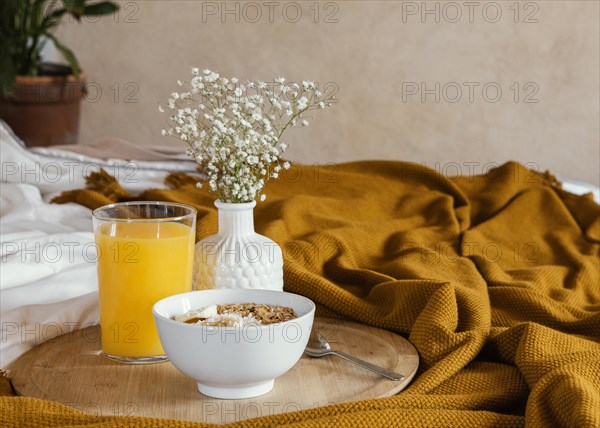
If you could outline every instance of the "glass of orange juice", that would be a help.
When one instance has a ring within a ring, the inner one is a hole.
[[[188,205],[165,202],[127,202],[109,205],[96,209],[93,213],[93,220],[97,254],[102,351],[108,358],[121,362],[139,364],[167,361],[154,323],[152,311],[153,304],[164,297],[192,290],[192,275],[194,255],[196,210]]]

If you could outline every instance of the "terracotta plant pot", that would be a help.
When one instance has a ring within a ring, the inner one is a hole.
[[[80,102],[85,93],[86,76],[80,75],[77,79],[72,75],[67,76],[17,76],[13,93],[9,96],[0,91],[0,119],[6,121],[16,134],[29,146],[46,146],[70,144],[77,144],[80,110]]]

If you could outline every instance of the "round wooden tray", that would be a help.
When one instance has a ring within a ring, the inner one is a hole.
[[[10,372],[16,390],[23,395],[60,402],[92,414],[143,416],[223,423],[323,406],[334,403],[390,396],[404,389],[416,374],[419,361],[418,353],[412,344],[402,337],[384,330],[350,322],[330,319],[315,319],[315,326],[330,342],[333,349],[345,352],[404,375],[405,381],[395,382],[370,372],[335,356],[314,358],[304,355],[294,368],[276,380],[274,389],[266,395],[243,400],[223,400],[206,397],[198,392],[195,381],[178,371],[170,362],[147,365],[128,365],[111,361],[100,354],[100,335],[98,326],[75,331],[39,345],[26,353],[11,365]]]

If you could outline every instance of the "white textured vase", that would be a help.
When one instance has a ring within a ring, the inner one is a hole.
[[[257,205],[255,201],[248,203],[224,203],[216,200],[215,205],[218,209],[218,233],[198,242],[195,247],[194,284],[195,289],[225,288],[264,289],[283,291],[283,260],[281,248],[272,240],[254,232],[253,208]]]

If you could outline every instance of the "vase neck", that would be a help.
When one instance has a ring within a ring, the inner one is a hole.
[[[219,234],[229,234],[242,235],[254,233],[253,210],[256,204],[255,201],[248,203],[224,203],[216,200],[215,205],[218,209],[218,230]]]

